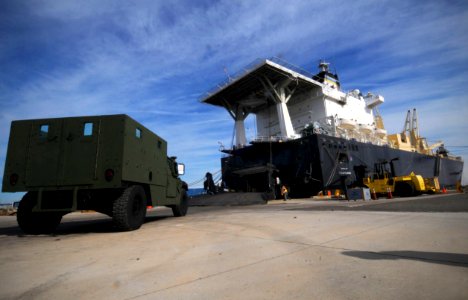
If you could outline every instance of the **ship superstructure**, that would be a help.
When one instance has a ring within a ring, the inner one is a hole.
[[[254,62],[242,72],[210,93],[201,101],[208,104],[224,107],[234,119],[235,129],[235,138],[232,149],[222,150],[228,155],[222,159],[223,182],[231,189],[240,190],[271,191],[280,180],[292,187],[292,192],[303,195],[311,195],[324,188],[340,185],[350,185],[358,183],[366,173],[379,161],[389,160],[398,157],[401,173],[414,171],[429,177],[439,176],[441,182],[448,185],[460,180],[463,163],[460,158],[449,157],[441,142],[429,147],[424,138],[420,137],[416,112],[409,111],[404,129],[401,133],[388,135],[378,108],[384,101],[384,96],[369,93],[363,94],[357,89],[347,92],[342,91],[338,75],[330,71],[328,62],[320,61],[319,72],[315,75],[278,59],[269,59]],[[255,115],[257,134],[254,140],[247,142],[244,121],[251,114]],[[432,151],[439,146],[436,154]]]

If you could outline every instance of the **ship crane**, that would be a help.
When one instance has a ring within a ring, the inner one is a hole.
[[[416,110],[414,107],[413,111],[411,127],[411,131],[416,140],[418,137],[419,139],[419,132],[418,119]]]
[[[407,113],[404,126],[402,131],[401,133],[401,137],[402,141],[407,143],[408,142],[408,137],[412,135],[410,135],[411,129],[411,111],[409,110],[408,109]]]
[[[442,142],[437,142],[436,144],[429,146],[425,137],[421,137],[419,131],[418,118],[417,113],[415,107],[412,112],[408,110],[403,130],[401,133],[401,140],[406,143],[410,144],[412,149],[417,152],[426,154],[431,155],[433,149],[443,144]]]
[[[385,130],[385,125],[384,127],[383,119],[377,106],[376,105],[373,109],[375,124],[376,128],[378,129]]]

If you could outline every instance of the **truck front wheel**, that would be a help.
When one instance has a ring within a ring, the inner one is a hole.
[[[397,196],[404,197],[410,197],[415,195],[415,188],[412,182],[397,182],[395,185],[395,192],[394,192]]]
[[[114,201],[113,206],[113,221],[116,228],[123,231],[128,231],[135,230],[141,227],[144,222],[146,215],[146,195],[142,186],[135,185],[130,187],[126,188],[120,197]]]
[[[179,205],[175,205],[171,206],[174,216],[177,217],[185,216],[187,212],[188,208],[188,198],[187,193],[185,189],[182,189],[182,191],[180,195],[180,201]]]
[[[28,234],[49,234],[54,232],[60,223],[62,218],[62,213],[56,212],[33,212],[33,209],[37,202],[37,193],[33,192],[27,192],[23,197],[19,205],[17,213],[17,220],[18,224],[22,231]]]

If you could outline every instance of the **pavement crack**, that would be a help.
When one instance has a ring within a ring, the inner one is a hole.
[[[362,234],[390,226],[400,221],[400,219],[406,219],[409,217],[413,217],[405,213],[405,215],[398,217],[398,220],[396,221],[389,222],[385,224],[378,226],[373,227],[357,232],[332,239],[318,244],[316,244],[320,246],[323,245],[351,237],[357,236]]]
[[[303,251],[313,247],[314,246],[308,246],[303,248],[302,248],[291,251],[278,255],[266,258],[259,260],[233,268],[222,271],[204,276],[191,280],[163,288],[155,290],[128,298],[126,298],[127,300],[134,299],[154,294],[175,288],[193,283],[199,281],[207,279],[232,272],[253,266],[283,257]]]
[[[58,275],[53,278],[42,283],[26,291],[20,295],[14,298],[17,299],[29,299],[38,298],[40,294],[50,289],[66,280],[73,274],[77,271],[85,268],[95,263],[97,261],[93,261],[74,268],[68,271]]]

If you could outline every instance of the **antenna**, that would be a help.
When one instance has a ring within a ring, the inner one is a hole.
[[[228,70],[226,66],[224,66],[224,70],[223,68],[225,74],[227,77],[229,82],[232,82],[233,80],[231,76],[229,74]]]
[[[320,60],[319,61],[319,68],[321,72],[328,72],[329,67],[329,63],[322,59]]]

